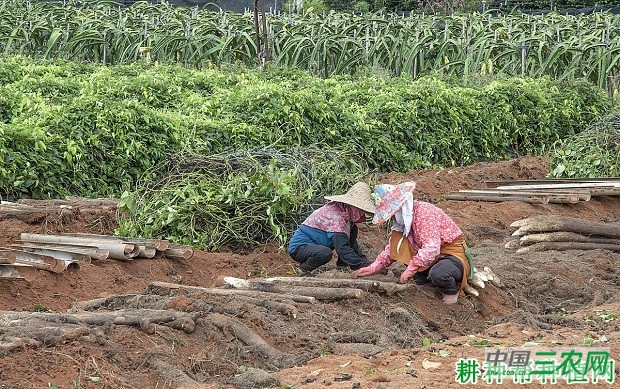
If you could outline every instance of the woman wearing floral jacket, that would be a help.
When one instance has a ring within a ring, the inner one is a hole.
[[[441,290],[444,302],[448,304],[455,303],[465,287],[470,273],[470,265],[466,253],[466,247],[462,231],[444,211],[432,204],[414,199],[413,194],[416,185],[413,181],[397,185],[378,185],[373,195],[379,200],[372,223],[381,224],[392,219],[392,231],[389,242],[384,251],[380,253],[372,264],[353,272],[354,277],[368,276],[382,271],[398,260],[408,266],[400,277],[400,283],[406,283],[412,276],[417,285],[433,284]]]
[[[329,202],[311,214],[294,233],[289,243],[288,252],[293,259],[299,263],[299,274],[306,276],[313,270],[327,263],[331,260],[334,249],[338,255],[337,266],[356,270],[369,265],[369,262],[362,252],[357,241],[358,228],[355,223],[366,222],[366,215],[374,212],[375,207],[371,199],[371,190],[367,183],[358,182],[345,194],[325,197]]]

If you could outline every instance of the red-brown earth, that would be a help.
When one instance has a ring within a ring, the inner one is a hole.
[[[372,294],[363,299],[297,304],[297,315],[286,315],[227,296],[197,296],[178,293],[168,299],[165,308],[200,314],[194,331],[190,333],[159,325],[151,335],[137,327],[111,324],[62,343],[29,345],[3,352],[4,335],[0,321],[0,388],[205,388],[250,387],[258,368],[268,373],[277,388],[423,388],[457,386],[455,364],[459,358],[484,358],[484,345],[522,347],[527,341],[540,347],[575,347],[587,344],[611,349],[612,358],[618,359],[620,348],[620,319],[603,321],[601,314],[620,316],[620,254],[600,250],[582,251],[554,251],[520,254],[504,247],[514,229],[509,226],[513,221],[535,215],[561,215],[606,222],[620,222],[620,198],[603,196],[575,204],[531,204],[515,201],[499,202],[443,201],[441,197],[456,189],[484,187],[484,180],[542,179],[547,175],[547,161],[543,158],[526,157],[497,163],[482,163],[462,168],[416,171],[404,174],[390,173],[379,178],[381,182],[417,181],[416,198],[436,203],[461,226],[471,247],[477,267],[490,266],[502,279],[504,287],[487,286],[478,297],[467,296],[450,306],[443,304],[434,291],[415,287],[394,295]],[[153,280],[205,287],[221,286],[223,277],[293,276],[294,262],[273,243],[245,254],[197,251],[191,260],[96,261],[57,275],[40,270],[31,282],[0,281],[0,310],[66,312],[81,301],[116,295],[144,293]],[[66,232],[113,233],[116,223],[115,211],[84,213],[76,212],[0,216],[0,247],[16,243],[22,232]],[[295,363],[278,365],[238,340],[234,331],[214,325],[211,315],[230,317],[245,325],[274,348],[295,358]],[[359,240],[371,259],[386,245],[386,231],[379,227],[362,227]],[[316,277],[349,278],[349,274],[336,269],[335,260],[316,273]],[[437,368],[426,369],[422,361],[442,363]],[[397,265],[389,275],[396,281]],[[504,382],[505,388],[518,386]]]

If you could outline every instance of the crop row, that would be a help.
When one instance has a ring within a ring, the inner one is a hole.
[[[326,15],[267,15],[269,50],[260,54],[269,57],[276,66],[303,68],[321,76],[358,73],[367,69],[416,78],[438,72],[450,75],[502,74],[535,77],[546,75],[558,79],[586,78],[602,87],[617,83],[620,55],[620,15],[602,14],[570,16],[554,15],[493,15],[489,13],[447,16],[422,15],[402,16],[355,15],[332,13]],[[209,11],[196,8],[174,8],[167,4],[136,3],[130,7],[123,8],[103,2],[68,1],[64,4],[6,0],[0,6],[0,52],[50,58],[60,58],[112,64],[125,64],[140,60],[164,63],[178,63],[199,67],[239,63],[254,65],[258,58],[252,15]]]
[[[34,60],[23,57],[0,58],[0,193],[21,195],[25,193],[39,197],[71,195],[116,195],[133,186],[142,174],[171,155],[184,151],[205,155],[269,146],[284,150],[315,145],[328,149],[354,149],[356,159],[365,161],[371,169],[382,171],[403,171],[426,167],[463,165],[478,161],[503,159],[519,154],[540,154],[557,140],[578,132],[595,119],[611,110],[611,100],[600,90],[583,81],[555,81],[548,78],[532,79],[499,79],[484,85],[471,85],[429,77],[414,81],[409,78],[349,77],[322,79],[300,71],[253,71],[241,68],[224,71],[213,69],[194,70],[174,65],[149,66],[142,64],[111,66],[78,64],[73,62]]]

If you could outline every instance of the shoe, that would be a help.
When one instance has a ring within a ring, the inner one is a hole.
[[[426,288],[435,288],[435,286],[432,282],[428,281],[423,281],[417,282],[419,281],[414,281],[414,282],[417,287]]]
[[[305,270],[301,268],[297,268],[297,275],[300,277],[311,277],[312,275],[311,270]]]
[[[455,294],[443,294],[443,296],[442,301],[446,304],[453,304],[457,302],[459,294],[457,293]]]
[[[414,283],[419,286],[432,286],[434,285],[427,276],[422,276],[418,274],[416,274],[412,277],[414,282]]]
[[[344,271],[349,270],[349,265],[343,261],[339,258],[338,258],[336,262],[336,268],[339,270]]]

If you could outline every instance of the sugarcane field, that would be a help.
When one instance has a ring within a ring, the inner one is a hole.
[[[470,386],[495,387],[618,387],[620,348],[620,6],[592,1],[469,1],[203,0],[4,0],[0,7],[0,389],[54,388],[261,389],[421,389]]]

